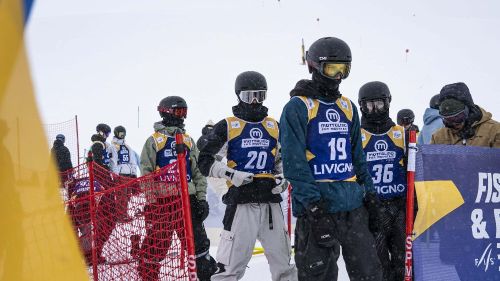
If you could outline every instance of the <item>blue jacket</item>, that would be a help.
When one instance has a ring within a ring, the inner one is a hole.
[[[439,114],[439,110],[430,108],[426,108],[425,112],[423,117],[424,125],[418,136],[417,141],[418,144],[430,144],[431,138],[433,133],[444,126],[441,118]]]
[[[311,203],[321,200],[325,202],[329,213],[354,210],[362,205],[365,192],[375,192],[372,179],[367,168],[365,157],[362,146],[359,116],[356,106],[351,102],[353,108],[352,129],[350,134],[352,149],[353,164],[358,182],[341,181],[329,182],[316,182],[306,158],[306,141],[308,121],[308,112],[304,103],[299,98],[293,98],[284,106],[280,121],[280,139],[284,174],[285,178],[289,180],[293,187],[292,198],[294,216],[302,216]],[[317,91],[313,82],[309,80],[300,80],[290,95],[305,96],[317,99]],[[319,98],[324,101],[331,102],[323,99]]]

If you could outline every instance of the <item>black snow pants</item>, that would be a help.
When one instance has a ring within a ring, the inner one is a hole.
[[[295,260],[298,271],[298,279],[302,281],[310,280],[319,281],[336,281],[338,277],[338,272],[337,261],[340,254],[340,247],[342,247],[342,253],[348,274],[351,281],[382,281],[382,269],[376,251],[374,238],[368,228],[368,215],[367,211],[363,206],[348,212],[340,212],[331,214],[331,220],[335,227],[335,231],[334,235],[338,242],[334,247],[328,248],[318,246],[312,235],[312,226],[306,216],[302,216],[297,219],[295,231]]]
[[[378,233],[374,233],[378,255],[382,265],[384,273],[384,281],[400,281],[404,279],[405,267],[405,249],[406,225],[405,221],[406,217],[406,200],[405,196],[382,201],[386,211],[381,214],[381,231]]]

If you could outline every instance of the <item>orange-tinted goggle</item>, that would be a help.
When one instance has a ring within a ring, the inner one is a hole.
[[[186,118],[187,116],[187,107],[171,108],[167,108],[158,106],[158,111],[161,112],[165,113],[170,114],[178,118]]]

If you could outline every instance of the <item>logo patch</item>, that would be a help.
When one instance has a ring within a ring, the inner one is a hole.
[[[402,133],[399,131],[393,131],[393,138],[396,139],[401,139],[402,137]]]
[[[385,140],[379,140],[375,142],[374,147],[375,151],[367,152],[366,155],[366,160],[369,161],[383,160],[390,159],[395,159],[396,157],[396,152],[394,151],[388,151],[386,150],[390,147],[389,146]]]
[[[271,142],[267,139],[263,139],[263,133],[261,129],[257,128],[252,128],[249,132],[250,138],[243,139],[241,145],[242,148],[257,147],[269,147],[270,143]]]
[[[241,126],[239,121],[232,121],[231,123],[231,127],[234,128],[240,128]]]
[[[341,106],[346,109],[348,109],[348,105],[346,101],[342,99],[340,101]]]
[[[275,127],[274,122],[270,121],[266,121],[266,125],[268,129],[269,128],[274,129]]]
[[[329,122],[319,122],[318,124],[319,126],[318,131],[320,134],[336,132],[347,133],[348,131],[348,124],[346,123],[340,122],[340,114],[334,109],[331,108],[326,111],[325,116],[328,121]]]

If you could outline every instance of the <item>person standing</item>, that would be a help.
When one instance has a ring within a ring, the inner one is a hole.
[[[115,149],[106,141],[111,132],[110,126],[101,122],[96,127],[96,134],[92,135],[91,140],[93,142],[90,149],[90,155],[87,161],[92,161],[108,171],[106,174],[96,173],[96,181],[104,190],[102,195],[98,203],[96,211],[96,219],[95,224],[96,232],[95,247],[97,255],[97,263],[101,264],[106,262],[106,258],[102,254],[103,249],[106,242],[109,238],[117,222],[115,193],[107,190],[113,187],[113,174],[116,174],[116,165],[117,157]],[[92,265],[92,253],[88,251],[85,255],[88,264]]]
[[[58,134],[55,139],[53,145],[51,149],[51,154],[53,158],[56,162],[58,169],[59,172],[61,173],[73,168],[73,165],[71,159],[71,155],[69,149],[64,145],[65,141],[65,136],[62,134]]]
[[[440,115],[439,114],[439,93],[430,99],[429,108],[426,109],[423,117],[424,125],[421,131],[418,136],[417,141],[418,144],[429,144],[433,133],[444,126]]]
[[[500,123],[492,119],[493,115],[474,103],[468,87],[464,82],[460,82],[446,85],[441,89],[439,97],[440,106],[439,107],[439,113],[442,118],[444,126],[433,134],[431,140],[431,144],[464,145],[500,148]]]
[[[280,194],[286,187],[281,175],[282,171],[278,141],[279,129],[277,121],[267,115],[268,108],[263,105],[267,92],[267,81],[263,75],[254,71],[247,71],[238,75],[235,82],[235,92],[239,103],[232,108],[234,116],[223,119],[214,126],[213,132],[207,138],[206,144],[200,153],[199,164],[201,172],[206,176],[228,180],[229,191],[222,197],[226,207],[223,223],[224,227],[222,232],[217,254],[219,271],[212,276],[211,281],[238,280],[243,277],[257,239],[261,242],[269,265],[273,281],[292,281],[297,279],[295,266],[291,264],[291,248],[280,204],[282,200]],[[218,160],[227,156],[227,165]]]
[[[284,107],[280,120],[283,165],[285,178],[292,184],[292,195],[293,213],[297,220],[295,231],[295,259],[298,270],[299,280],[337,280],[338,276],[337,260],[340,254],[340,245],[350,280],[381,280],[382,272],[375,246],[374,238],[370,230],[378,227],[378,216],[381,207],[368,170],[362,146],[358,112],[354,104],[340,93],[339,86],[342,80],[348,77],[351,66],[351,52],[349,46],[339,38],[327,37],[317,40],[310,47],[306,56],[309,71],[312,75],[312,80],[300,80],[290,93],[291,99]]]
[[[381,214],[379,231],[374,233],[379,258],[383,268],[384,281],[400,281],[404,279],[405,270],[406,208],[406,191],[407,187],[406,168],[406,150],[404,128],[395,124],[389,116],[390,103],[392,98],[388,87],[384,82],[375,81],[364,84],[359,90],[358,101],[362,115],[361,122],[361,138],[368,165],[375,188],[383,206],[384,210]]]
[[[113,129],[114,136],[111,142],[117,156],[116,161],[117,166],[116,171],[120,176],[125,177],[123,180],[137,178],[137,169],[140,165],[139,160],[139,156],[129,145],[125,143],[126,131],[125,127],[121,126],[118,126]],[[118,217],[118,221],[127,222],[132,219],[128,217],[127,210],[128,202],[131,195],[138,192],[137,188],[133,186],[121,190],[117,190],[116,195],[116,214]]]
[[[154,123],[154,133],[145,141],[140,158],[141,170],[142,175],[146,175],[169,164],[177,161],[177,153],[175,149],[175,136],[178,131],[183,134],[184,142],[186,149],[187,177],[192,213],[192,221],[196,259],[197,275],[200,281],[207,281],[217,269],[216,263],[209,253],[210,243],[203,224],[209,213],[209,206],[206,200],[206,191],[207,187],[206,178],[201,174],[197,163],[199,152],[193,139],[185,133],[184,121],[187,116],[187,102],[180,96],[169,96],[161,100],[157,108],[163,121]],[[168,228],[168,214],[170,193],[167,189],[157,190],[155,196],[147,196],[147,202],[145,209],[147,224],[146,235],[140,248],[138,272],[142,280],[157,280],[161,265],[160,262],[166,257],[168,250],[166,241],[171,241],[174,229]],[[182,237],[184,233],[176,233]]]

